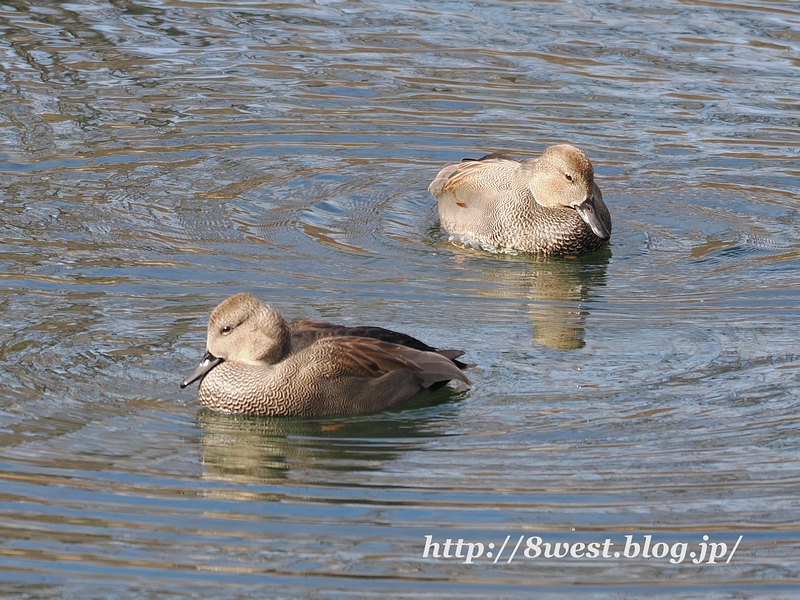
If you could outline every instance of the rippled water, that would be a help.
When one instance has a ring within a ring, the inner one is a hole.
[[[427,2],[96,0],[80,3],[9,0],[0,5],[0,211],[3,221],[0,254],[0,590],[4,597],[514,597],[534,593],[546,596],[793,597],[800,574],[800,467],[798,406],[800,286],[800,9],[785,2]],[[473,386],[448,389],[403,410],[362,417],[304,421],[233,418],[198,411],[195,387],[182,392],[177,385],[202,355],[206,316],[221,299],[239,291],[251,291],[289,316],[392,327],[439,346],[467,348]],[[610,249],[576,260],[498,256],[452,246],[439,228],[427,185],[443,163],[498,150],[529,156],[564,141],[588,152],[615,223]],[[625,542],[626,534],[667,544],[742,541],[728,564],[670,564],[667,558],[525,558],[523,545],[510,565],[505,560],[520,536],[558,543]],[[426,536],[499,546],[510,536],[502,561],[423,558]]]

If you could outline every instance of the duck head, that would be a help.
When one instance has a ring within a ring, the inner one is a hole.
[[[532,167],[529,183],[531,192],[539,204],[553,208],[570,208],[576,210],[583,220],[600,239],[609,240],[610,232],[597,213],[593,167],[587,156],[580,149],[567,144],[548,147]]]
[[[181,384],[182,389],[203,377],[210,371],[224,361],[232,361],[255,365],[274,364],[280,361],[290,352],[290,333],[286,322],[278,311],[249,294],[243,293],[230,297],[217,306],[210,317],[207,330],[207,350],[200,364]]]

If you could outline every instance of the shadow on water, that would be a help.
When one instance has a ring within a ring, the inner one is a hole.
[[[445,425],[458,401],[465,397],[465,392],[446,387],[426,396],[419,397],[397,410],[371,415],[317,419],[275,418],[223,414],[204,409],[199,412],[197,419],[202,432],[201,441],[205,479],[242,483],[258,483],[273,482],[288,478],[292,469],[319,469],[327,471],[378,471],[401,453],[421,447],[423,439],[441,436],[445,431]]]

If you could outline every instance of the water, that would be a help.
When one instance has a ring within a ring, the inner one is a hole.
[[[800,462],[798,449],[800,129],[800,12],[792,3],[568,2],[283,2],[92,1],[81,3],[8,1],[0,7],[0,213],[4,222],[0,242],[0,589],[4,597],[516,597],[533,593],[554,597],[795,597],[798,581]],[[219,300],[240,291],[252,292],[292,317],[392,327],[439,346],[467,349],[473,386],[451,388],[398,412],[307,421],[234,418],[198,411],[196,389],[177,386],[203,353],[205,319]],[[439,228],[427,185],[444,163],[497,150],[530,157],[561,141],[574,143],[590,155],[615,224],[610,249],[581,259],[540,261],[455,248]],[[729,563],[623,556],[627,536],[699,552],[701,542],[739,544]],[[526,558],[523,551],[536,535],[545,543],[614,543],[610,557]],[[423,557],[427,536],[485,545],[476,560]]]

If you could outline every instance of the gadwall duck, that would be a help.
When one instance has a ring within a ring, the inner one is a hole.
[[[182,389],[201,378],[198,396],[204,406],[221,412],[269,416],[303,416],[308,417],[368,413],[398,407],[413,397],[441,387],[451,380],[469,381],[461,370],[469,365],[455,359],[464,352],[456,350],[437,350],[408,335],[376,327],[345,327],[322,322],[304,320],[287,323],[278,311],[249,294],[238,294],[223,301],[212,313],[207,327],[207,351],[200,364],[181,384]]]
[[[464,159],[460,163],[445,165],[427,189],[437,199],[441,226],[457,241],[490,249],[505,251],[518,251],[543,255],[575,255],[598,250],[608,241],[611,231],[611,217],[595,182],[592,164],[582,151],[571,145],[549,146],[539,159],[519,160],[505,154],[490,154],[479,159]]]

